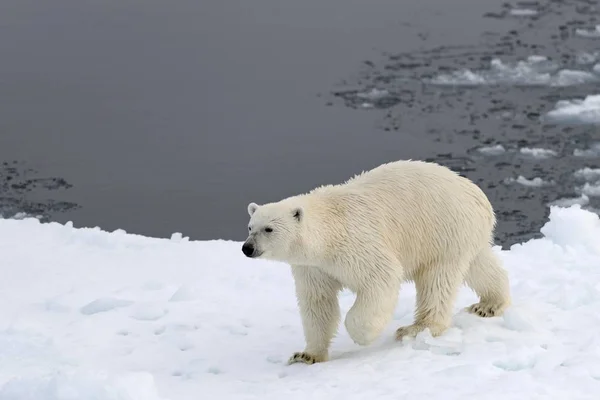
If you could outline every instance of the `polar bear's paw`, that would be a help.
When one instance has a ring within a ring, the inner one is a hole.
[[[400,341],[405,337],[409,338],[413,338],[426,329],[429,329],[432,336],[435,337],[441,335],[448,328],[444,326],[437,324],[432,325],[418,324],[411,324],[413,325],[404,326],[397,329],[396,334],[396,340]]]
[[[326,361],[328,357],[318,355],[314,355],[306,352],[297,352],[292,355],[288,361],[288,365],[296,363],[302,363],[310,365],[313,364]]]
[[[502,304],[489,303],[485,302],[480,302],[467,307],[467,311],[471,313],[479,316],[485,318],[500,316],[503,312],[506,307]]]

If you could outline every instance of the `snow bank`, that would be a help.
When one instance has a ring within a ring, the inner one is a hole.
[[[157,239],[96,229],[75,229],[71,225],[43,224],[34,219],[0,220],[0,251],[1,257],[0,307],[0,400],[109,400],[266,399],[393,399],[536,398],[553,399],[594,399],[600,389],[600,224],[598,216],[574,206],[570,208],[551,207],[549,222],[541,229],[544,236],[499,252],[509,272],[514,303],[502,318],[482,319],[462,311],[477,298],[466,286],[458,294],[452,328],[436,339],[425,333],[399,344],[392,339],[396,327],[412,322],[415,299],[414,284],[404,284],[394,318],[378,342],[365,349],[354,344],[342,325],[334,342],[330,362],[311,366],[284,364],[293,351],[303,350],[304,340],[289,267],[278,263],[248,260],[241,254],[241,243],[222,241],[187,241],[175,234],[172,239]],[[339,298],[344,315],[350,309],[355,295],[344,291]]]
[[[558,101],[555,106],[555,109],[548,112],[546,116],[547,121],[552,122],[586,124],[596,124],[600,123],[600,95],[590,95],[584,99],[564,100]]]
[[[520,61],[515,64],[505,63],[498,59],[491,60],[490,69],[475,71],[467,69],[461,70],[448,74],[441,74],[428,82],[439,85],[461,85],[465,86],[488,85],[543,86],[555,86],[560,87],[584,84],[598,81],[599,77],[592,72],[577,70],[560,69],[558,64],[543,56],[531,56],[524,60]]]

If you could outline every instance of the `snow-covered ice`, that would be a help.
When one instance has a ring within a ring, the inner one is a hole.
[[[579,64],[585,65],[594,64],[600,57],[600,52],[596,51],[597,52],[587,52],[583,51],[576,54],[576,63]]]
[[[546,114],[545,119],[550,122],[584,124],[600,124],[600,95],[589,95],[584,99],[562,100],[557,102],[554,109],[550,111]]]
[[[557,155],[556,151],[550,149],[538,148],[521,148],[520,151],[521,154],[535,158],[542,159],[553,157]]]
[[[565,207],[569,207],[573,205],[577,205],[584,206],[588,205],[590,201],[588,195],[583,194],[579,197],[570,197],[560,198],[554,201],[549,204],[551,206]]]
[[[362,92],[357,94],[357,97],[373,101],[381,99],[386,97],[390,94],[387,90],[383,89],[372,88],[369,92]]]
[[[449,74],[442,74],[430,80],[430,83],[438,85],[462,85],[466,86],[489,85],[543,86],[553,86],[560,87],[584,84],[598,81],[599,77],[591,71],[560,69],[560,65],[544,56],[532,55],[525,60],[521,60],[515,64],[506,63],[499,59],[491,60],[489,69],[474,71],[467,69],[455,71]]]
[[[373,108],[374,106],[373,102],[384,99],[389,96],[389,92],[384,89],[372,88],[370,91],[357,93],[357,97],[367,101],[361,103],[361,107],[367,109]]]
[[[304,340],[289,268],[283,264],[245,259],[237,242],[181,240],[181,234],[165,240],[96,229],[76,229],[70,224],[43,224],[34,219],[0,220],[1,277],[0,296],[0,400],[77,400],[298,399],[468,399],[597,399],[600,387],[600,222],[598,216],[579,207],[551,208],[549,222],[541,229],[545,237],[514,246],[506,252],[496,248],[509,271],[514,303],[501,318],[483,319],[462,311],[477,298],[466,286],[458,296],[452,327],[442,337],[432,338],[427,332],[400,344],[392,339],[397,327],[411,322],[415,301],[414,284],[403,285],[394,318],[379,341],[364,349],[354,344],[342,325],[332,347],[331,362],[309,366],[284,364],[293,351],[303,350]],[[345,315],[355,295],[344,291],[339,299]]]
[[[515,8],[517,9],[511,9],[510,11],[510,15],[517,16],[534,16],[538,14],[538,11],[533,9],[519,8]]]
[[[596,25],[593,29],[583,29],[579,28],[575,30],[575,34],[581,37],[590,38],[600,38],[600,25]]]
[[[506,152],[506,150],[504,146],[500,144],[492,146],[487,146],[479,148],[478,151],[483,154],[493,156],[502,154]]]
[[[586,182],[581,189],[581,193],[586,195],[589,196],[595,197],[600,196],[600,182],[593,182],[595,183]]]
[[[600,179],[600,168],[593,168],[585,167],[574,172],[574,176],[578,179],[582,179],[586,181],[591,182],[599,181]]]
[[[529,179],[523,176],[519,175],[516,179],[511,177],[506,179],[506,183],[510,184],[512,183],[516,183],[520,184],[524,186],[535,187],[539,187],[551,185],[554,183],[546,181],[539,177],[535,177],[531,179]]]

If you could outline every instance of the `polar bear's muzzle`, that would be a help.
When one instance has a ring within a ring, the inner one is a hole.
[[[247,257],[252,258],[256,257],[260,255],[253,243],[249,240],[248,240],[243,244],[242,249],[242,251]]]

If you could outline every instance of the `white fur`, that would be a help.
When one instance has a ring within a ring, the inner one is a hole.
[[[336,333],[340,318],[338,294],[342,288],[349,288],[358,296],[345,318],[345,326],[352,339],[360,345],[368,345],[376,339],[391,319],[395,309],[401,282],[415,281],[417,300],[414,324],[397,330],[397,338],[415,335],[428,327],[434,336],[442,334],[450,325],[455,298],[461,285],[466,282],[480,297],[480,302],[471,306],[470,311],[484,317],[499,316],[510,303],[508,277],[491,248],[496,221],[493,209],[485,194],[471,181],[440,165],[417,161],[399,161],[385,164],[354,177],[343,184],[319,187],[307,193],[260,206],[252,203],[248,206],[250,232],[246,242],[256,249],[255,257],[285,262],[291,264],[306,342],[305,351],[294,355],[290,362],[320,362],[328,359],[330,342]]]

